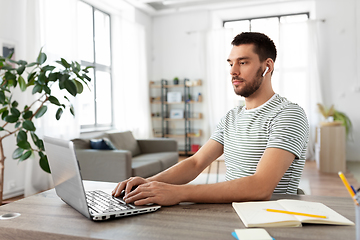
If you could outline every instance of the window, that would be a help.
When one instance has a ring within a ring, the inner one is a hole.
[[[307,31],[303,24],[296,24],[306,22],[309,17],[309,13],[300,13],[296,14],[258,18],[240,20],[226,21],[224,23],[224,28],[228,28],[233,29],[233,36],[234,36],[242,32],[262,32],[271,38],[274,42],[277,48],[278,54],[272,79],[272,84],[274,91],[278,93],[292,101],[305,106],[303,95],[298,92],[306,92],[306,87],[307,81],[305,81],[307,69],[307,47],[306,45],[308,36]],[[244,104],[243,98],[239,96],[235,96],[235,105]],[[283,79],[287,81],[282,81]]]
[[[111,56],[111,46],[110,15],[86,3],[79,1],[78,4],[78,46],[79,56],[82,65],[90,66],[94,66],[89,75],[92,79],[91,83],[88,85],[89,89],[84,88],[84,92],[79,96],[80,106],[79,112],[81,129],[90,129],[104,128],[113,126],[112,95],[112,75],[111,71],[112,67]]]

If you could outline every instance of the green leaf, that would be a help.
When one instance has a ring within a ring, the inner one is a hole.
[[[26,90],[27,86],[27,85],[23,77],[21,76],[19,76],[18,79],[19,85],[22,92],[24,92]]]
[[[43,141],[40,139],[38,139],[35,144],[36,144],[36,145],[40,150],[44,151],[45,150],[44,147]]]
[[[19,75],[20,75],[24,72],[25,68],[25,66],[23,65],[18,68],[16,69],[18,70],[16,70]]]
[[[43,73],[40,73],[38,77],[38,81],[42,84],[45,84],[46,83],[46,79],[45,72],[41,72]]]
[[[30,134],[33,141],[35,145],[38,143],[39,139],[37,135],[33,132],[30,133]]]
[[[42,69],[41,67],[41,71],[46,72],[47,71],[51,71],[55,69],[57,67],[53,66],[48,65],[44,66]]]
[[[59,108],[56,113],[56,119],[59,120],[60,119],[63,112],[63,109],[61,108]]]
[[[70,64],[63,58],[61,58],[61,61],[62,65],[66,68],[70,68]]]
[[[76,96],[77,92],[77,88],[75,84],[72,80],[68,80],[64,82],[64,85],[66,89],[71,95]]]
[[[27,141],[27,135],[25,131],[21,130],[20,130],[17,135],[16,141],[19,142],[23,141]]]
[[[61,105],[59,101],[56,97],[52,96],[48,96],[50,97],[48,98],[51,103],[56,105],[59,106]]]
[[[6,109],[7,110],[3,111],[2,116],[3,121],[7,115],[8,116],[9,111]]]
[[[42,86],[40,84],[36,84],[33,89],[32,92],[32,94],[34,94],[38,92],[39,93],[41,93],[42,90]]]
[[[4,104],[5,102],[5,95],[4,91],[0,91],[0,104]]]
[[[31,63],[30,63],[26,66],[28,67],[32,67],[38,64],[37,62],[33,62]]]
[[[75,84],[77,89],[77,93],[81,94],[83,91],[83,85],[78,81],[74,79],[75,80],[73,80]]]
[[[19,60],[18,63],[20,65],[26,66],[27,64],[27,62],[23,60]]]
[[[33,73],[29,74],[27,78],[28,82],[29,82],[33,79],[35,79],[36,72],[31,72]]]
[[[8,122],[9,123],[14,123],[18,121],[19,117],[18,116],[8,115],[5,117],[4,116],[4,121]]]
[[[46,93],[50,95],[51,94],[51,90],[48,86],[44,85],[43,88],[45,92]]]
[[[30,143],[27,141],[21,141],[17,143],[17,146],[23,149],[30,149],[31,147]]]
[[[23,154],[20,158],[19,161],[23,161],[27,159],[31,156],[32,152],[32,150],[29,150]]]
[[[85,74],[84,74],[81,76],[89,81],[91,81],[91,78],[89,77]]]
[[[6,109],[7,111],[7,107],[4,107],[0,109],[0,114],[2,114]]]
[[[6,72],[4,76],[5,80],[9,80],[7,81],[12,80],[16,80],[16,75],[15,75],[8,71],[9,72]]]
[[[10,109],[12,115],[18,118],[20,117],[20,111],[17,109],[13,107]]]
[[[15,128],[17,128],[21,125],[21,121],[19,121],[15,124]]]
[[[0,131],[3,131],[4,129],[4,128],[0,126]]]
[[[45,53],[40,52],[38,58],[37,59],[37,63],[41,65],[42,64],[46,61],[47,57]]]
[[[22,115],[24,119],[28,119],[32,117],[31,116],[33,115],[33,112],[31,111],[25,111]]]
[[[35,115],[35,118],[39,118],[43,116],[45,114],[47,110],[47,106],[42,106],[39,110]]]
[[[23,153],[24,149],[20,148],[19,148],[15,149],[15,150],[12,155],[13,160],[14,159],[17,159],[21,157]]]
[[[59,86],[60,90],[65,88],[65,82],[69,79],[70,75],[68,74],[60,74],[59,72],[58,76],[59,74]]]
[[[75,118],[75,113],[73,105],[71,105],[70,108],[70,112]]]
[[[22,125],[24,129],[31,131],[35,131],[36,129],[32,121],[28,120],[25,120]]]
[[[39,164],[40,166],[45,172],[50,173],[51,173],[50,168],[46,154],[45,156],[41,157],[39,161]]]
[[[49,77],[49,81],[56,81],[57,80],[59,75],[58,75],[57,71],[56,73],[50,73],[48,79]]]
[[[11,105],[13,107],[17,107],[18,106],[18,102],[17,101],[13,101]]]

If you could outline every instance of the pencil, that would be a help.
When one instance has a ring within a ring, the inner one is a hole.
[[[271,212],[282,213],[296,215],[311,217],[320,218],[328,218],[325,216],[317,215],[313,214],[309,214],[305,213],[294,212],[282,210],[271,209],[267,209],[265,210]]]
[[[349,193],[354,201],[356,205],[360,205],[359,204],[355,198],[355,194],[353,190],[347,180],[343,173],[340,171],[339,170],[338,174],[343,182],[343,183],[347,189]]]

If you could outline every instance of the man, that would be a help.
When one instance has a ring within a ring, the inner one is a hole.
[[[113,191],[113,196],[119,196],[122,190],[126,190],[124,200],[139,205],[154,203],[161,205],[173,205],[183,201],[207,203],[230,203],[236,201],[269,200],[273,193],[295,194],[297,189],[305,161],[305,155],[308,138],[308,123],[303,109],[274,93],[271,84],[271,76],[273,72],[276,55],[276,49],[274,43],[265,34],[248,32],[237,35],[232,42],[233,47],[227,60],[230,65],[230,72],[235,93],[245,97],[245,106],[231,109],[220,122],[212,136],[197,153],[166,170],[152,177],[145,179],[138,177],[134,177],[119,183]],[[200,173],[224,152],[226,169],[226,181],[214,184],[196,185],[184,185],[196,178]],[[133,186],[138,186],[135,190],[131,191]]]

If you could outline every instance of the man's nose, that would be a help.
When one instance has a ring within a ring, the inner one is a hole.
[[[235,63],[231,68],[230,70],[230,74],[233,76],[236,76],[240,74],[239,68]]]

